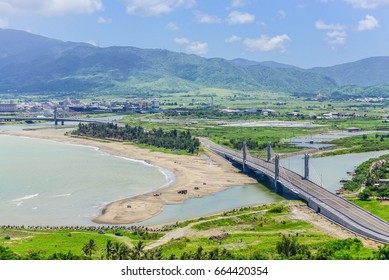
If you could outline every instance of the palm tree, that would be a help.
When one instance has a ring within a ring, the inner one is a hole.
[[[107,242],[105,252],[106,250],[106,259],[111,259],[113,255],[114,251],[113,253],[113,245],[111,240],[108,240]]]
[[[141,260],[144,255],[143,249],[144,251],[144,246],[145,246],[143,241],[139,241],[135,246],[133,250],[132,251],[132,259],[139,260]]]
[[[127,247],[124,243],[120,243],[119,249],[117,257],[118,260],[126,260],[130,258],[130,255],[131,251],[128,246]]]
[[[82,249],[82,250],[86,257],[90,258],[91,260],[91,257],[93,253],[93,252],[97,250],[97,246],[94,240],[92,239],[90,239],[88,243],[86,243]]]

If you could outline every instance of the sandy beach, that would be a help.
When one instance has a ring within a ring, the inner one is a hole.
[[[175,174],[175,182],[169,186],[160,190],[121,200],[112,202],[105,207],[100,215],[92,220],[95,222],[105,224],[129,224],[143,221],[148,219],[161,213],[164,205],[175,204],[179,204],[190,198],[194,198],[213,194],[233,186],[256,183],[254,179],[242,174],[228,162],[217,156],[209,152],[205,153],[214,162],[211,162],[206,158],[197,155],[193,156],[177,155],[151,151],[147,149],[138,148],[134,145],[130,145],[117,142],[104,142],[79,138],[75,138],[64,135],[63,130],[53,129],[46,129],[42,130],[34,130],[11,132],[6,134],[52,140],[60,142],[91,146],[97,147],[103,151],[114,155],[139,160],[143,160],[148,163],[169,170]],[[183,190],[187,192],[184,194],[178,193]]]

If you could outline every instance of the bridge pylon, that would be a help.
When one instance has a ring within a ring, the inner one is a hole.
[[[65,113],[65,107],[62,107],[62,116],[61,125],[64,125]]]
[[[268,142],[267,145],[267,162],[270,162],[271,160],[271,153],[272,149],[271,142]]]
[[[55,107],[54,110],[54,124],[57,125],[58,125],[57,114],[57,107]]]
[[[282,193],[283,191],[283,190],[282,186],[278,184],[278,180],[280,176],[280,165],[279,160],[280,162],[280,157],[277,153],[275,156],[275,162],[274,181],[275,191],[278,193]]]
[[[277,181],[279,178],[279,156],[280,155],[276,154],[275,159],[275,178],[274,176],[275,183],[277,186]]]
[[[304,179],[308,180],[309,178],[309,154],[305,154],[304,159]]]
[[[243,171],[245,174],[248,170],[247,169],[246,163],[247,155],[247,143],[245,142],[243,142],[242,153],[243,151],[243,158],[242,163],[243,167]]]

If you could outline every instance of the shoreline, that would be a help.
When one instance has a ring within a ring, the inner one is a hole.
[[[124,158],[127,160],[139,161],[153,166],[159,169],[166,176],[163,172],[163,170],[174,173],[175,179],[172,183],[167,176],[167,184],[156,190],[152,190],[140,195],[111,202],[104,206],[100,214],[91,221],[97,224],[108,224],[113,225],[138,223],[153,217],[161,213],[164,205],[182,204],[187,199],[210,195],[237,185],[256,183],[254,179],[242,174],[228,162],[207,151],[205,153],[212,161],[212,163],[207,159],[198,155],[193,156],[183,155],[178,155],[156,152],[119,142],[103,142],[95,140],[75,138],[64,135],[64,131],[56,129],[44,129],[46,130],[9,131],[0,133],[5,135],[26,137],[49,140],[62,143],[86,146],[96,148],[111,155]]]

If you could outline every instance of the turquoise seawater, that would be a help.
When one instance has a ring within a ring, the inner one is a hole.
[[[59,143],[53,141],[10,136],[0,135],[0,224],[25,225],[77,225],[93,224],[90,220],[99,214],[105,204],[110,202],[133,196],[166,186],[173,178],[171,173],[143,162],[130,160],[110,155],[92,147],[81,146]]]

